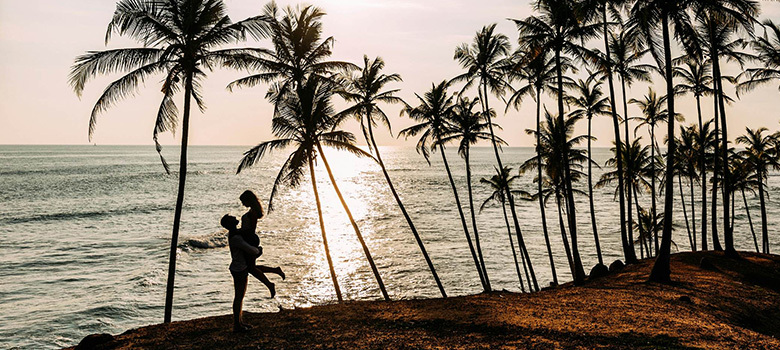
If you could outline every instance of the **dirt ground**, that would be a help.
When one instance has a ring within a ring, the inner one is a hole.
[[[245,313],[245,320],[255,326],[248,333],[231,334],[231,315],[149,326],[128,331],[94,347],[100,349],[457,349],[780,349],[780,256],[741,253],[742,259],[731,260],[716,252],[676,254],[672,256],[673,285],[664,285],[645,282],[653,261],[644,261],[581,286],[564,285],[555,289],[529,294],[499,292],[443,299],[353,302],[261,314]],[[710,263],[701,265],[702,258]]]

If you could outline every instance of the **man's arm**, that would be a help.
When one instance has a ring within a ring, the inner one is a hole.
[[[256,256],[260,255],[260,252],[258,248],[252,246],[245,241],[239,234],[235,234],[229,239],[234,240],[236,247],[237,247],[247,254],[251,255]]]

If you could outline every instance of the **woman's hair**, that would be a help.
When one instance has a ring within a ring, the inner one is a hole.
[[[262,206],[259,201],[256,195],[250,190],[246,190],[239,197],[242,202],[248,204],[248,208],[249,207],[257,211],[258,217],[263,217],[264,214]]]

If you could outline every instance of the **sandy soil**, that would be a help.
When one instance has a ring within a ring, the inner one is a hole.
[[[144,327],[128,331],[96,347],[100,349],[461,349],[687,349],[697,348],[718,349],[780,349],[780,256],[741,253],[743,259],[731,260],[716,252],[676,254],[672,257],[673,285],[664,285],[645,282],[653,261],[645,261],[581,286],[565,285],[555,289],[532,294],[499,292],[444,299],[354,302],[262,314],[245,313],[245,319],[256,327],[250,331],[237,335],[231,333],[231,316],[227,315]],[[703,258],[711,263],[702,265]]]

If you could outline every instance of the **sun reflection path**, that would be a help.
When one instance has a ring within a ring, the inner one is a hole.
[[[325,224],[325,228],[339,283],[347,298],[360,298],[371,297],[379,292],[375,284],[368,282],[374,280],[370,273],[366,259],[345,212],[333,188],[323,162],[318,161],[315,168]],[[382,243],[378,236],[373,217],[386,215],[377,211],[384,209],[376,206],[377,198],[385,195],[372,174],[380,170],[371,158],[358,157],[352,153],[325,147],[324,151],[336,181],[363,235],[367,245],[374,255],[379,250]],[[318,222],[314,221],[309,226],[311,232],[319,232]],[[320,254],[316,257],[321,260],[317,265],[324,266],[324,254]],[[380,256],[373,256],[377,260],[381,260]],[[309,196],[314,197],[310,189]]]

